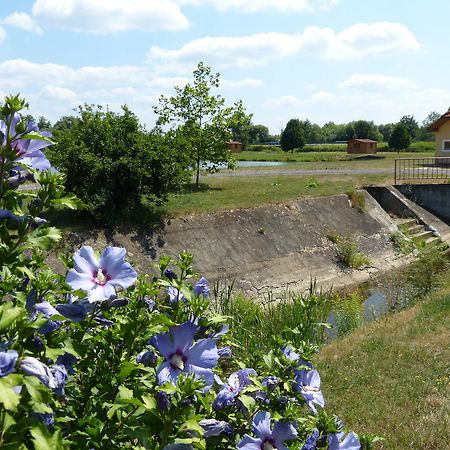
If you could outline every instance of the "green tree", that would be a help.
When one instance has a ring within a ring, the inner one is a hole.
[[[220,86],[220,73],[211,74],[211,68],[200,62],[193,73],[194,81],[182,87],[175,86],[176,95],[171,97],[160,96],[159,105],[154,107],[154,112],[158,116],[157,125],[160,129],[166,125],[172,130],[177,130],[177,135],[183,138],[186,145],[185,152],[196,173],[196,184],[198,188],[200,171],[202,161],[208,161],[207,171],[211,172],[216,171],[219,165],[233,161],[232,155],[227,144],[233,136],[233,129],[247,119],[242,102],[237,102],[231,107],[226,107],[224,99],[219,95],[212,95],[211,90]]]
[[[302,149],[305,144],[305,138],[303,129],[301,124],[298,119],[292,119],[288,121],[288,122],[284,130],[282,131],[280,139],[280,143],[282,150],[287,151],[291,151],[295,149]]]
[[[440,118],[441,114],[435,111],[432,112],[431,111],[423,121],[420,128],[419,129],[416,136],[417,140],[424,141],[433,141],[434,139],[434,133],[429,131],[428,129],[430,125]]]
[[[419,126],[413,115],[405,115],[400,119],[399,123],[401,123],[405,125],[409,133],[410,137],[412,141],[415,140],[417,133],[419,130]]]
[[[82,200],[93,217],[102,223],[116,223],[137,213],[142,217],[142,204],[161,205],[167,198],[168,193],[178,188],[182,182],[187,180],[185,176],[187,163],[181,160],[180,146],[170,145],[164,136],[149,133],[144,130],[136,116],[124,105],[121,113],[105,112],[99,107],[85,105],[79,108],[79,115],[69,128],[58,131],[58,143],[49,156],[52,162],[67,175],[66,188]]]
[[[394,128],[395,128],[395,124],[391,123],[386,123],[388,124],[382,124],[378,125],[378,132],[382,135],[382,139],[384,142],[388,142]]]
[[[249,142],[252,144],[263,144],[268,142],[272,140],[271,137],[268,127],[264,126],[265,125],[257,124],[258,125],[251,124],[249,130]]]
[[[395,127],[390,137],[388,144],[390,148],[399,151],[408,149],[411,143],[411,137],[409,133],[408,129],[404,123],[398,123]]]

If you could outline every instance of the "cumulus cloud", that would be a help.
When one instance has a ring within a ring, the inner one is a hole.
[[[133,65],[104,67],[100,66],[87,66],[75,68],[66,65],[46,63],[39,64],[23,59],[0,61],[0,77],[2,81],[1,90],[12,93],[19,92],[29,101],[31,108],[30,113],[36,116],[43,115],[53,122],[63,115],[73,114],[73,108],[80,104],[87,103],[108,105],[111,110],[119,110],[121,105],[128,104],[137,115],[145,122],[150,124],[154,123],[152,111],[152,106],[156,104],[160,95],[172,95],[174,86],[182,86],[192,81],[192,77],[170,76],[162,76],[149,67]],[[260,86],[262,81],[254,79],[247,78],[242,80],[236,79],[230,80],[222,79],[221,88],[216,92],[223,93],[222,89],[227,91],[227,94]],[[0,90],[0,99],[4,96]]]
[[[64,101],[68,101],[72,102],[76,100],[77,96],[73,90],[57,86],[49,85],[45,85],[41,90],[39,94],[40,96],[49,100]]]
[[[322,10],[328,9],[336,5],[341,0],[174,0],[181,5],[208,6],[213,7],[220,11],[226,11],[232,9],[236,9],[247,13],[271,11],[273,10],[284,13],[309,11]]]
[[[296,55],[302,52],[309,52],[315,54],[324,59],[335,60],[346,60],[369,55],[384,54],[402,50],[415,50],[421,47],[412,33],[403,25],[398,23],[380,22],[371,24],[356,24],[338,33],[330,28],[308,27],[301,33],[292,34],[272,32],[237,37],[233,36],[205,37],[194,40],[175,50],[166,49],[156,46],[152,47],[148,54],[148,58],[153,61],[169,64],[172,68],[177,64],[182,66],[186,64],[192,65],[194,61],[205,60],[216,67],[244,67],[264,65],[281,58]]]
[[[355,74],[340,84],[340,87],[345,88],[358,89],[367,91],[368,90],[375,90],[373,91],[392,89],[412,89],[417,88],[417,85],[405,78],[396,77],[377,74]]]
[[[42,33],[42,29],[37,25],[31,16],[23,12],[14,12],[5,18],[0,21],[1,24],[17,27],[22,29],[26,31],[37,33]]]
[[[36,0],[32,8],[33,20],[45,28],[51,26],[69,29],[75,31],[101,34],[118,32],[130,30],[154,31],[163,30],[175,30],[186,28],[190,23],[181,11],[179,6],[171,0],[67,0]]]

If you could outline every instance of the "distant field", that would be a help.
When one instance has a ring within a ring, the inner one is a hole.
[[[291,169],[313,169],[346,168],[359,169],[382,168],[394,168],[394,159],[401,158],[415,158],[430,157],[430,152],[380,152],[373,158],[367,157],[367,155],[349,155],[345,152],[317,152],[295,153],[278,152],[274,151],[268,152],[259,152],[245,151],[236,155],[236,159],[244,161],[278,161],[290,163],[285,167]],[[273,167],[266,167],[259,170],[273,170]],[[277,169],[281,168],[278,165]]]

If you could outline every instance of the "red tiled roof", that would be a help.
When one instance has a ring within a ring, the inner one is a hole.
[[[445,113],[438,119],[430,125],[429,124],[428,130],[431,131],[435,132],[438,131],[441,126],[448,120],[450,120],[450,109]]]

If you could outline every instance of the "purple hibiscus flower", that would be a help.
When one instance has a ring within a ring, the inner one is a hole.
[[[69,271],[66,278],[67,283],[74,289],[80,289],[88,292],[88,299],[90,303],[106,300],[115,295],[117,287],[126,288],[132,285],[136,280],[137,274],[130,264],[124,261],[126,251],[124,248],[114,247],[106,247],[99,259],[90,246],[84,246],[74,254],[74,268]]]
[[[210,290],[208,282],[204,277],[201,277],[199,281],[194,285],[193,290],[196,296],[203,296],[204,298],[208,298],[210,294]]]
[[[22,371],[27,375],[36,377],[46,386],[54,390],[56,395],[61,396],[64,394],[64,387],[68,377],[66,368],[62,365],[56,365],[48,366],[37,359],[33,357],[25,357],[20,364]]]
[[[360,450],[361,446],[360,442],[357,436],[354,432],[350,432],[345,437],[345,433],[341,432],[337,433],[331,434],[328,437],[329,450]]]
[[[316,429],[314,429],[312,433],[306,440],[301,450],[316,450],[316,446],[319,436],[319,431]]]
[[[295,378],[297,391],[301,393],[304,399],[314,414],[318,414],[315,405],[317,405],[323,408],[324,406],[324,399],[321,391],[320,390],[320,377],[319,373],[315,370],[296,370]]]
[[[167,287],[166,292],[168,294],[169,298],[169,302],[173,304],[173,303],[177,303],[179,301],[185,301],[185,298],[182,292],[178,289],[172,286],[168,286],[170,287]]]
[[[213,407],[216,409],[220,409],[226,406],[232,405],[237,399],[239,395],[245,387],[251,384],[250,376],[256,376],[257,374],[255,370],[250,368],[245,368],[231,374],[228,379],[228,383],[223,383],[217,378],[218,383],[222,385],[222,387],[213,403]]]
[[[237,449],[242,450],[289,450],[284,444],[284,441],[296,439],[297,435],[297,431],[291,423],[285,422],[276,422],[273,428],[271,426],[271,416],[269,412],[261,411],[255,417],[252,426],[256,437],[252,437],[248,435],[244,435],[243,439],[237,444]]]
[[[15,162],[23,164],[31,168],[39,170],[49,170],[51,167],[50,163],[41,150],[53,144],[51,141],[36,139],[23,139],[22,137],[29,133],[37,133],[42,136],[48,138],[52,136],[52,133],[46,131],[40,132],[37,126],[34,122],[29,122],[24,133],[18,134],[16,131],[17,124],[21,121],[21,116],[17,113],[15,113],[8,118],[10,123],[9,132],[9,137],[11,140],[11,148],[16,152]],[[8,125],[2,120],[0,120],[0,131],[3,135],[3,141],[2,145],[6,145]]]
[[[224,421],[219,421],[215,419],[204,419],[199,422],[199,425],[203,428],[204,432],[204,437],[206,438],[216,436],[223,434],[232,435],[233,430],[230,424]]]
[[[59,315],[59,313],[48,301],[43,301],[39,303],[35,303],[31,310],[32,310],[31,317],[30,315],[30,320],[34,320],[38,314],[42,314],[46,319],[51,319],[52,316]],[[55,320],[48,320],[48,322],[38,329],[38,332],[42,334],[47,334],[52,332],[56,330],[61,326],[62,322]]]
[[[165,361],[158,369],[158,381],[161,385],[166,382],[176,383],[178,376],[182,373],[193,373],[196,377],[201,379],[205,382],[206,386],[212,386],[214,378],[212,368],[216,366],[219,357],[215,340],[211,338],[202,339],[194,342],[194,336],[198,328],[192,322],[187,322],[181,325],[173,327],[166,333],[162,333],[152,338],[149,343],[157,349],[164,357]]]
[[[18,357],[18,353],[14,350],[10,350],[6,351],[1,351],[0,354],[0,378],[8,375],[14,371],[15,365]]]

